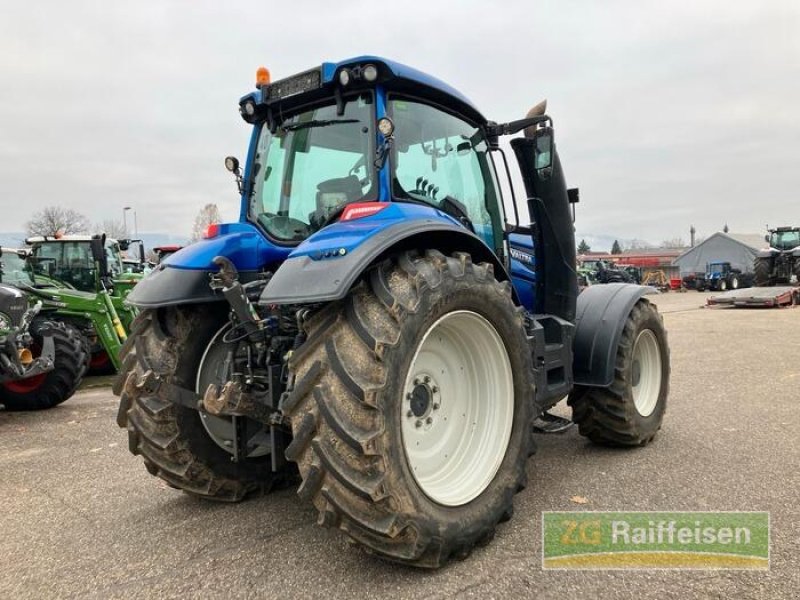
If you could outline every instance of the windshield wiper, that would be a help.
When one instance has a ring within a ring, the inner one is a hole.
[[[340,119],[338,120],[314,120],[299,122],[281,126],[282,131],[294,131],[303,129],[349,123],[356,123],[361,122],[357,119]]]

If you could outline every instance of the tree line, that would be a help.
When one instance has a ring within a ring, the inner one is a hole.
[[[58,206],[48,206],[35,213],[26,224],[26,232],[28,236],[48,236],[104,233],[109,237],[116,239],[124,239],[130,237],[123,220],[109,219],[95,224],[88,217],[74,209]],[[210,203],[202,207],[195,218],[189,237],[191,241],[196,241],[202,238],[209,224],[221,222],[220,212],[216,204]]]

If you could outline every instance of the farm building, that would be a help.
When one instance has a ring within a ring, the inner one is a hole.
[[[678,267],[682,275],[692,273],[705,272],[707,263],[715,262],[730,262],[732,267],[740,269],[744,272],[752,272],[754,259],[758,251],[766,245],[763,236],[756,234],[741,234],[717,232],[707,238],[692,248],[688,249],[674,260],[674,264]]]

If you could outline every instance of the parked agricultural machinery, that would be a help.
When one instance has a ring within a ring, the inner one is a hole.
[[[751,273],[747,273],[738,268],[732,266],[730,262],[712,262],[707,264],[705,272],[695,274],[690,278],[684,278],[685,285],[692,281],[692,287],[701,292],[706,290],[713,291],[720,291],[733,290],[752,286],[754,281],[754,275]]]
[[[781,227],[774,229],[770,229],[764,240],[770,245],[767,249],[760,251],[754,261],[755,280],[757,286],[772,286],[778,284],[800,283],[800,227]]]
[[[50,408],[68,399],[75,392],[89,364],[79,333],[68,325],[47,320],[40,315],[41,303],[30,304],[27,295],[17,288],[7,284],[0,284],[0,403],[8,410],[32,410]],[[0,274],[3,269],[0,254]]]
[[[132,246],[130,240],[119,241],[108,239],[103,235],[92,236],[63,236],[56,238],[33,237],[26,240],[30,247],[27,262],[25,289],[40,300],[49,319],[69,324],[80,332],[91,357],[90,370],[95,373],[115,372],[120,366],[118,355],[134,316],[134,310],[125,301],[130,291],[142,278],[142,274],[125,272],[119,250]],[[144,261],[143,248],[139,242],[140,262]]]
[[[130,451],[143,457],[148,472],[192,495],[231,502],[268,489],[299,469],[299,495],[317,508],[320,523],[338,529],[375,555],[416,566],[437,567],[491,538],[498,523],[512,517],[513,498],[526,484],[526,461],[533,452],[531,421],[567,395],[581,434],[602,445],[641,446],[651,441],[662,424],[669,386],[669,353],[663,322],[644,287],[620,283],[589,287],[578,297],[572,208],[578,190],[568,190],[554,141],[553,123],[541,103],[520,120],[500,124],[487,120],[467,98],[448,85],[415,69],[376,57],[362,57],[319,67],[271,84],[267,69],[259,69],[256,89],[239,100],[240,115],[254,129],[243,172],[235,158],[225,159],[241,190],[240,221],[210,226],[205,239],[174,254],[132,290],[128,300],[141,310],[122,349],[123,370],[113,388],[120,397],[118,424],[128,430]],[[499,139],[523,133],[510,141],[525,187],[508,200],[516,213],[507,219],[498,181],[510,173]]]

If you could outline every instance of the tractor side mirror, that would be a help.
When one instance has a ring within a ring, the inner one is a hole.
[[[144,266],[146,262],[145,248],[143,243],[141,240],[139,243],[139,260],[141,265]]]
[[[98,265],[99,273],[101,278],[107,277],[108,273],[108,266],[107,257],[105,249],[105,242],[106,238],[105,234],[93,236],[90,242],[91,253],[94,262]]]
[[[127,251],[129,248],[132,241],[133,240],[127,239],[121,239],[119,240],[118,241],[119,247],[121,251]]]
[[[770,237],[768,234],[764,236],[764,238],[765,242],[769,243],[770,241]]]
[[[537,172],[541,173],[552,167],[553,162],[554,140],[554,132],[552,127],[541,127],[536,129],[533,136],[535,143],[534,151],[535,155],[534,165]]]

